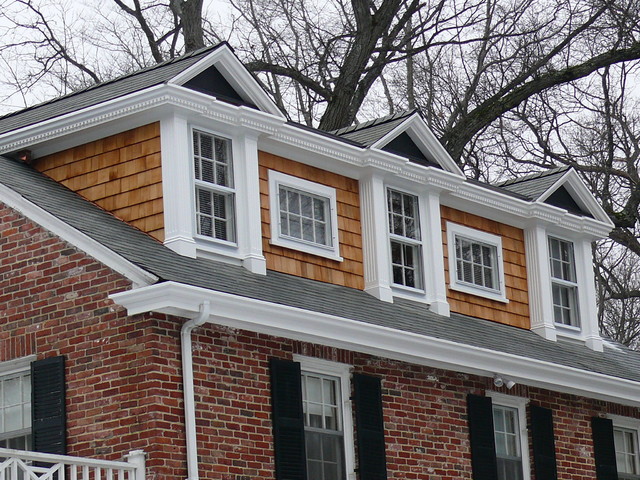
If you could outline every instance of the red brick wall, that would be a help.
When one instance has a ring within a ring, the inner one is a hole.
[[[133,448],[147,451],[148,479],[183,480],[186,476],[179,336],[182,320],[161,315],[127,316],[106,297],[110,293],[128,288],[130,283],[114,272],[0,204],[0,362],[34,353],[40,358],[55,355],[67,356],[67,398],[69,454],[117,460]],[[465,403],[467,393],[481,394],[494,388],[491,379],[387,360],[347,351],[209,325],[194,331],[194,368],[200,474],[202,479],[229,480],[274,479],[273,451],[268,360],[271,356],[291,359],[294,353],[352,364],[355,371],[381,377],[382,383],[389,479],[459,480],[472,478]],[[565,394],[519,385],[506,393],[524,397],[541,406],[553,409],[560,479],[567,480],[593,480],[594,474],[590,416],[607,413],[639,417],[638,410]]]
[[[66,356],[68,452],[73,455],[115,460],[134,449],[143,449],[149,454],[150,478],[186,478],[182,417],[181,368],[179,354],[179,322],[159,315],[128,317],[107,298],[107,294],[129,288],[129,281],[90,257],[0,204],[0,362],[36,353],[38,358],[59,355]]]

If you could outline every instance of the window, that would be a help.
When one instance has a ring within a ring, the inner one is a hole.
[[[22,450],[30,450],[32,446],[31,433],[31,374],[26,371],[0,376],[0,447]]]
[[[618,427],[614,427],[614,439],[618,477],[621,480],[636,480],[640,479],[640,469],[638,443],[638,432],[634,429]]]
[[[573,247],[573,243],[552,237],[548,237],[550,264],[554,318],[554,322],[559,325],[579,328],[578,314],[577,309],[577,283],[575,271],[575,261]]]
[[[505,292],[502,253],[502,242],[499,236],[476,230],[453,223],[447,222],[448,251],[449,257],[450,286],[452,289],[500,301],[507,302]]]
[[[340,385],[339,378],[307,372],[302,372],[302,392],[305,432],[305,438],[308,476],[309,480],[337,480],[345,478],[344,455],[344,445]]]
[[[337,223],[336,190],[331,187],[319,184],[278,172],[269,171],[270,195],[270,213],[272,229],[272,244],[294,249],[340,261]]]
[[[197,234],[232,243],[236,241],[235,226],[235,195],[232,165],[231,140],[193,130],[193,149],[195,184]]]
[[[418,198],[419,197],[388,188],[387,193],[389,235],[393,284],[418,289],[423,289],[422,258],[422,247],[420,231]]]
[[[498,480],[523,480],[523,466],[521,444],[518,409],[517,408],[498,405],[493,405],[493,413],[494,433],[496,449],[496,455],[498,470]]]

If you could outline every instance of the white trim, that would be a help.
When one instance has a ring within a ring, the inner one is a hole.
[[[636,468],[640,467],[640,419],[639,419],[617,415],[610,414],[606,417],[612,420],[614,432],[614,439],[615,437],[615,429],[631,431],[635,433],[635,440]],[[619,475],[631,475],[619,472]],[[617,464],[617,457],[616,462]]]
[[[14,374],[23,372],[30,369],[31,363],[37,359],[37,355],[34,354],[14,359],[2,362],[0,362],[0,376],[6,376]]]
[[[345,471],[348,480],[355,480],[356,476],[355,467],[354,431],[353,418],[351,395],[351,372],[353,367],[347,364],[294,354],[292,359],[300,364],[302,372],[315,373],[336,377],[340,379],[342,414],[343,438],[345,461]]]
[[[429,160],[439,165],[445,170],[456,175],[464,178],[464,174],[424,121],[417,112],[416,112],[382,138],[372,145],[371,149],[381,149],[391,141],[402,133],[406,132],[416,145]]]
[[[268,176],[271,236],[270,243],[282,247],[301,251],[340,262],[344,260],[340,255],[340,247],[338,229],[338,219],[336,195],[336,188],[320,184],[272,170],[268,170]],[[280,186],[288,187],[325,199],[328,206],[328,217],[330,229],[329,234],[331,241],[331,245],[322,245],[287,236],[281,235],[279,194]]]
[[[278,107],[266,93],[231,50],[226,44],[220,44],[215,50],[171,79],[167,83],[171,84],[182,85],[212,66],[216,68],[236,91],[240,95],[266,112],[284,119],[285,117]]]
[[[158,280],[156,276],[135,265],[102,244],[83,233],[21,196],[15,191],[0,183],[0,201],[17,211],[47,230],[81,250],[101,263],[119,273],[132,282],[134,287],[146,286],[154,283]]]
[[[185,317],[194,316],[202,302],[207,300],[211,302],[213,315],[207,320],[212,323],[282,337],[332,346],[411,363],[489,377],[494,376],[496,365],[502,366],[500,373],[518,383],[627,405],[640,406],[640,384],[634,381],[579,369],[536,359],[441,339],[288,306],[238,296],[173,282],[165,282],[155,285],[110,295],[112,300],[127,309],[130,316],[152,311]]]
[[[565,187],[573,199],[583,209],[589,212],[597,220],[604,222],[610,222],[611,220],[602,207],[595,199],[575,170],[571,168],[559,179],[541,195],[536,200],[537,203],[543,203],[556,191],[563,186]]]
[[[486,298],[504,303],[510,302],[506,296],[506,288],[504,276],[504,264],[502,250],[502,241],[500,236],[492,234],[447,221],[446,224],[448,248],[449,278],[449,289]],[[455,240],[457,236],[473,241],[485,244],[495,249],[496,256],[495,263],[496,268],[495,279],[498,283],[499,288],[493,289],[487,288],[467,282],[461,281],[457,278],[457,257],[455,245]]]
[[[523,476],[523,480],[530,480],[531,476],[527,422],[526,409],[530,399],[521,397],[506,395],[498,392],[488,391],[486,396],[491,398],[494,405],[517,409],[518,415],[520,448],[520,452],[522,461]]]

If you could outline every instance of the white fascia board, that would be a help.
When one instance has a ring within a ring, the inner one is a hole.
[[[26,199],[5,185],[0,184],[0,201],[49,231],[130,280],[136,288],[151,285],[157,281],[158,277],[135,265],[105,246]]]
[[[0,135],[0,154],[19,150],[25,148],[31,148],[35,145],[77,133],[83,130],[127,117],[167,102],[161,92],[166,85],[157,85],[140,91],[50,119],[15,130]]]
[[[333,172],[355,178],[362,178],[374,171],[424,185],[438,186],[445,191],[455,189],[464,182],[464,177],[460,177],[456,174],[433,167],[426,167],[410,161],[406,158],[391,153],[376,149],[367,149],[347,143],[341,140],[307,130],[285,123],[272,137],[261,140],[259,146],[262,150],[286,157],[288,150],[293,148],[301,152],[306,152],[307,156],[300,160],[326,170],[330,164]],[[296,157],[295,150],[291,150],[295,154],[288,157]],[[314,156],[309,158],[309,153]]]
[[[416,112],[390,132],[371,146],[372,149],[381,149],[400,134],[406,132],[418,145],[423,147],[422,151],[427,158],[432,157],[442,168],[463,178],[465,178],[464,174],[417,112]]]
[[[127,309],[129,316],[153,311],[189,318],[198,313],[201,303],[208,300],[211,305],[210,323],[276,336],[322,344],[416,364],[483,376],[492,376],[497,373],[508,377],[519,383],[622,404],[640,406],[640,383],[543,361],[370,324],[330,315],[238,296],[173,282],[167,282],[111,295],[113,301]]]
[[[596,219],[604,223],[608,223],[613,230],[614,224],[601,206],[586,186],[576,171],[572,167],[546,191],[535,201],[538,203],[543,203],[556,191],[563,186],[567,189],[577,203],[591,214]]]
[[[282,118],[247,106],[236,106],[226,102],[218,101],[215,97],[177,85],[166,85],[164,91],[168,103],[190,116],[194,115],[221,122],[234,127],[241,127],[252,130],[260,134],[274,135],[286,121]]]
[[[171,79],[168,83],[176,85],[182,85],[211,66],[215,66],[234,89],[261,109],[282,119],[286,119],[284,115],[276,105],[226,44],[221,44],[219,47],[193,65]]]
[[[262,133],[273,134],[285,120],[249,107],[232,105],[225,102],[217,101],[214,97],[179,86],[162,84],[39,123],[0,135],[0,154],[30,148],[36,157],[62,150],[132,128],[157,121],[163,116],[164,109],[181,110],[193,115],[203,116],[233,125],[252,129]]]
[[[533,222],[541,222],[573,233],[577,233],[594,240],[606,237],[612,228],[610,221],[605,222],[600,220],[572,214],[565,210],[545,203],[531,202],[520,199],[473,184],[465,182],[454,192],[442,197],[442,204],[521,228],[525,228]]]

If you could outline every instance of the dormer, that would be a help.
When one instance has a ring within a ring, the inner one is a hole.
[[[610,219],[573,169],[565,167],[531,175],[501,183],[500,187],[520,196],[531,202],[537,214],[529,220],[525,229],[529,278],[529,289],[531,305],[531,329],[545,338],[555,341],[559,338],[581,341],[596,350],[602,350],[602,342],[597,325],[596,295],[592,262],[592,242],[605,236],[613,226]]]

